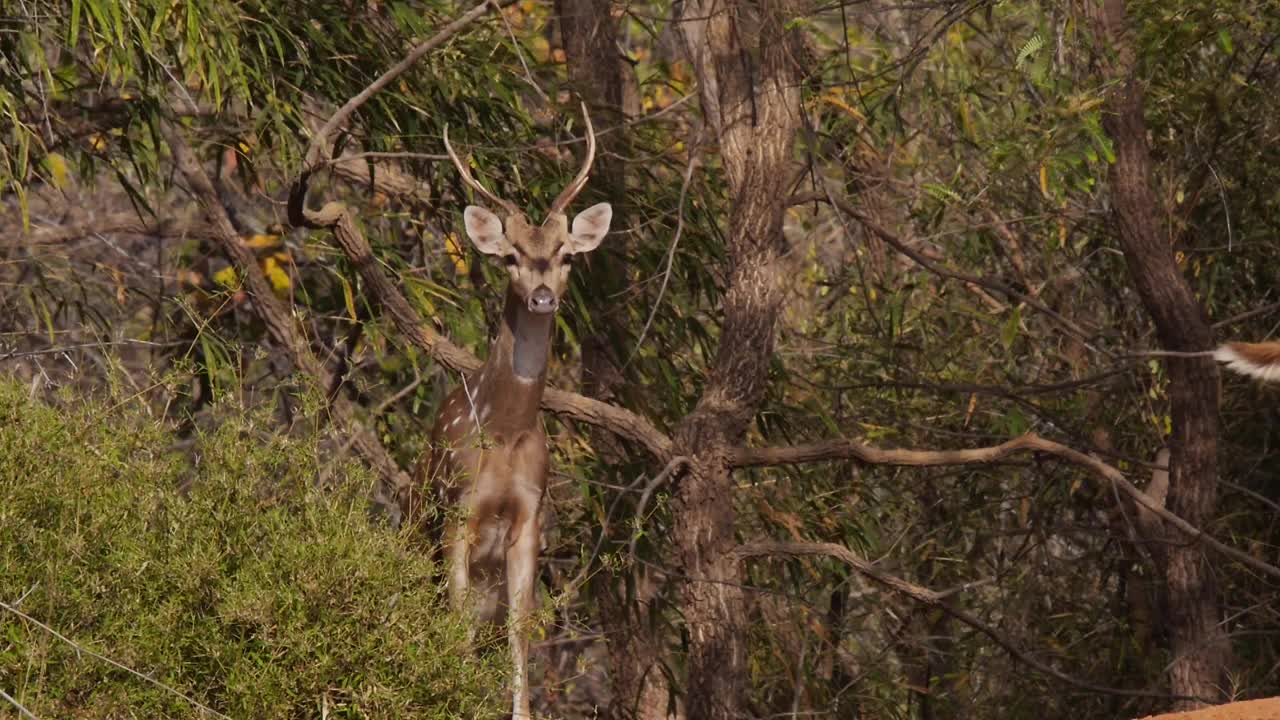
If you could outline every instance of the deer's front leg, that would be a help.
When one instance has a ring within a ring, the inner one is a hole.
[[[449,544],[447,550],[447,559],[449,575],[448,588],[451,605],[457,611],[465,608],[470,589],[470,546],[467,522],[456,522],[451,528],[449,534]],[[474,641],[475,623],[469,624],[468,635],[469,641]]]
[[[512,545],[507,551],[508,597],[509,611],[507,620],[510,647],[513,664],[512,688],[513,700],[513,720],[523,720],[531,717],[528,678],[528,636],[533,613],[534,595],[540,538],[540,527],[535,510],[521,525]]]

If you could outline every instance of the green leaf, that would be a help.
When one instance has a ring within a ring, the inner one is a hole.
[[[70,22],[67,37],[67,43],[68,47],[74,47],[78,39],[82,0],[72,0]]]
[[[1021,306],[1015,306],[1003,326],[1001,334],[1001,342],[1005,350],[1011,349],[1019,334],[1021,329]]]
[[[1036,33],[1029,39],[1024,44],[1017,54],[1015,61],[1015,69],[1021,70],[1025,64],[1037,54],[1044,47],[1044,41],[1041,33]]]

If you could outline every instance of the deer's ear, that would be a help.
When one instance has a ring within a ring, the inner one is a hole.
[[[591,251],[598,247],[608,232],[612,216],[612,210],[609,203],[600,203],[581,212],[573,218],[571,236],[571,253],[582,253]]]
[[[507,255],[513,252],[513,247],[505,236],[500,219],[493,213],[479,206],[469,205],[464,209],[464,224],[468,236],[479,251],[489,255]]]

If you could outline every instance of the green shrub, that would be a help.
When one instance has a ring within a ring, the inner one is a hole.
[[[400,536],[370,524],[366,500],[371,478],[358,467],[323,457],[317,438],[290,439],[263,430],[265,421],[230,411],[217,431],[198,438],[194,463],[171,450],[177,438],[137,409],[68,400],[58,407],[28,401],[22,388],[0,379],[0,599],[90,651],[104,655],[232,718],[436,718],[493,715],[501,704],[504,668],[500,653],[480,658],[466,651],[466,626],[448,607],[427,555]],[[115,718],[211,717],[184,698],[74,647],[28,619],[0,607],[0,686],[39,717]]]

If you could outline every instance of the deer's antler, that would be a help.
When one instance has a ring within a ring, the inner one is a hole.
[[[446,125],[443,132],[444,145],[448,155],[459,172],[464,182],[476,192],[506,211],[509,216],[521,214],[518,208],[513,204],[499,197],[490,191],[474,178],[467,163],[463,162],[458,156],[450,144],[448,133],[448,126]]]
[[[586,138],[587,150],[582,167],[572,181],[561,192],[552,205],[549,214],[563,213],[569,204],[583,188],[587,182],[594,159],[596,148],[596,138],[585,102],[581,106],[586,128]]]

